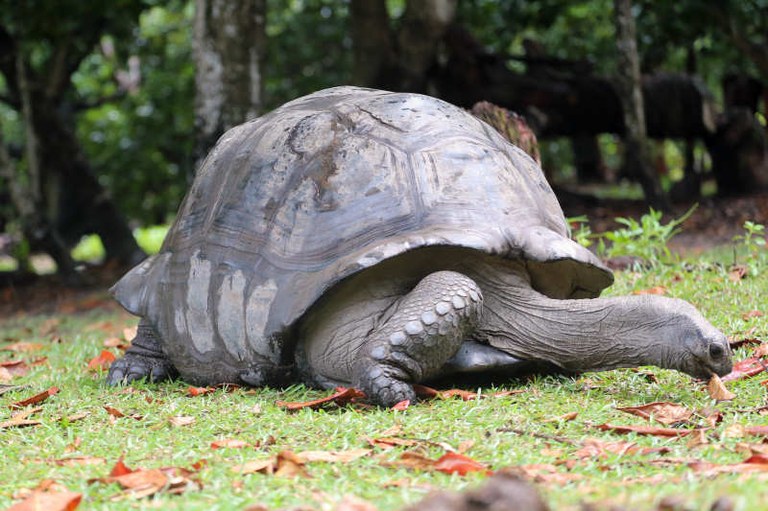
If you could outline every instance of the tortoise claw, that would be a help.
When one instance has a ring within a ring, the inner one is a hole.
[[[105,382],[111,386],[124,385],[137,380],[146,379],[150,382],[155,383],[175,378],[178,375],[176,369],[168,362],[164,359],[157,358],[128,353],[124,357],[114,362],[111,366]]]

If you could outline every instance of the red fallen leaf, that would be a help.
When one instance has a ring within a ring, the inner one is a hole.
[[[23,376],[27,374],[30,369],[28,364],[23,360],[14,360],[10,361],[6,361],[0,362],[0,366],[6,369],[11,375],[16,376]]]
[[[610,431],[615,433],[624,434],[635,433],[639,435],[649,435],[667,437],[677,437],[689,435],[697,431],[704,431],[710,428],[683,429],[669,428],[664,428],[645,426],[633,426],[613,425],[605,423],[594,427],[604,431]]]
[[[760,454],[753,454],[740,463],[732,464],[720,465],[704,462],[689,463],[689,467],[696,472],[704,475],[711,476],[724,473],[743,473],[768,472],[768,456]]]
[[[54,386],[40,393],[23,400],[11,404],[8,408],[15,409],[22,408],[31,405],[41,403],[48,399],[48,397],[52,396],[59,392],[59,388]]]
[[[462,400],[467,401],[477,399],[478,394],[473,392],[460,389],[450,389],[442,391],[433,388],[418,384],[412,385],[418,397],[422,399],[433,399],[437,398],[444,399],[449,399],[453,397],[460,397]]]
[[[654,286],[654,287],[646,289],[632,291],[634,295],[667,295],[667,288],[663,286]]]
[[[211,448],[215,449],[226,448],[242,448],[250,446],[249,443],[242,440],[236,439],[224,439],[215,441],[210,444]]]
[[[768,436],[768,426],[747,426],[743,429],[747,434],[757,436]]]
[[[410,400],[404,400],[397,403],[391,407],[392,410],[399,411],[403,411],[407,409],[410,405]]]
[[[134,470],[127,467],[123,461],[122,456],[115,464],[109,473],[109,477],[117,477],[134,472]]]
[[[758,345],[762,343],[761,339],[753,338],[745,338],[737,340],[729,339],[729,345],[732,349],[736,349],[741,347],[747,345],[757,344]]]
[[[111,417],[118,418],[128,417],[136,420],[140,420],[144,417],[142,415],[134,414],[128,415],[117,409],[110,406],[106,405],[102,407]]]
[[[100,371],[107,370],[116,359],[116,356],[111,352],[106,350],[102,350],[100,354],[95,357],[88,362],[87,369],[91,371]]]
[[[25,342],[17,342],[1,347],[0,346],[0,351],[25,352],[37,351],[45,347],[44,345],[39,343]]]
[[[71,511],[77,508],[82,498],[82,494],[68,491],[63,492],[49,491],[34,491],[22,501],[6,509],[6,511],[36,511],[40,510],[51,511]]]
[[[338,387],[334,394],[320,399],[304,402],[291,402],[277,401],[276,405],[289,411],[292,411],[305,408],[310,408],[315,409],[327,403],[334,403],[340,407],[346,404],[365,397],[365,394],[360,390],[353,388]]]
[[[189,386],[186,391],[186,395],[190,397],[195,397],[206,394],[211,393],[216,391],[216,387],[197,387]]]
[[[766,363],[759,358],[753,356],[735,363],[731,372],[721,378],[723,382],[745,379],[756,375],[764,371],[765,371]]]
[[[487,475],[493,474],[486,465],[461,454],[448,452],[435,461],[432,468],[437,471],[449,474],[456,473],[463,476],[471,472],[483,472]]]

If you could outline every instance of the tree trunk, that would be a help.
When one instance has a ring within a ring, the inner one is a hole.
[[[400,91],[426,92],[427,72],[436,60],[438,45],[456,15],[457,0],[409,0],[402,18],[402,25],[398,34],[399,63],[401,67],[401,78]]]
[[[196,65],[196,87],[195,110],[196,138],[195,159],[199,164],[216,141],[226,130],[257,116],[263,107],[263,91],[262,76],[266,37],[266,0],[197,0],[194,30],[194,53]]]
[[[652,164],[647,137],[639,61],[637,50],[635,24],[631,9],[631,0],[614,0],[614,17],[616,29],[617,55],[617,86],[623,109],[623,116],[625,128],[624,140],[625,146],[624,164],[628,174],[638,179],[643,189],[645,197],[649,204],[657,208],[668,209],[668,202]]]
[[[392,33],[389,26],[389,18],[386,6],[386,0],[352,0],[350,4],[350,32],[354,51],[352,77],[354,84],[367,87],[377,87],[390,88],[387,70],[392,68],[394,58],[393,51]]]

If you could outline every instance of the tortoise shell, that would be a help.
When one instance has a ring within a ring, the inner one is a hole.
[[[233,374],[255,362],[277,365],[292,361],[291,327],[328,290],[343,279],[396,255],[427,246],[456,246],[527,261],[533,288],[554,298],[593,297],[612,282],[612,275],[593,254],[568,238],[564,215],[539,166],[528,155],[502,138],[494,129],[461,109],[429,96],[338,86],[296,99],[268,114],[234,128],[223,135],[200,168],[159,253],[130,271],[112,288],[116,298],[129,312],[146,318],[162,337],[165,351],[184,378],[195,382],[195,369],[200,363],[232,369]]]

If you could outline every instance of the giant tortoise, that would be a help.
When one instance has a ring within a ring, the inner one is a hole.
[[[728,373],[732,356],[725,336],[686,301],[656,296],[597,297],[613,280],[611,272],[590,252],[570,239],[562,211],[538,164],[487,125],[457,107],[428,96],[340,86],[302,97],[225,133],[200,168],[159,253],[132,269],[112,288],[117,301],[141,319],[137,335],[124,357],[113,364],[106,381],[116,384],[142,378],[158,381],[177,376],[193,384],[237,383],[258,386],[300,382],[324,388],[342,385],[359,387],[372,402],[386,406],[415,397],[412,384],[471,373],[505,378],[549,366],[569,373],[648,365],[679,370],[700,379]]]

